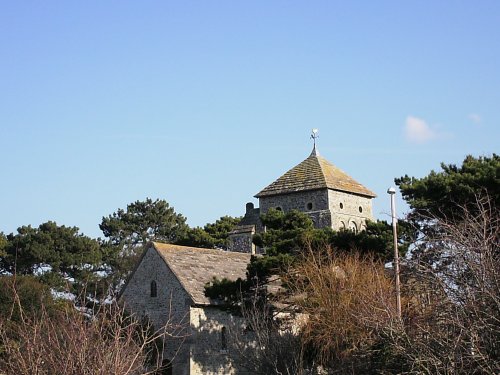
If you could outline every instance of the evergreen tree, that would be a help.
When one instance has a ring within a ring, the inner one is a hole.
[[[111,269],[108,281],[116,292],[127,276],[131,272],[148,241],[157,241],[169,243],[174,243],[186,237],[190,227],[186,224],[186,219],[183,215],[179,214],[164,200],[147,198],[145,201],[136,201],[127,205],[126,209],[119,209],[111,215],[102,218],[102,222],[99,226],[107,240],[100,243],[106,255],[106,260]]]
[[[72,292],[83,286],[100,278],[97,272],[103,270],[103,254],[98,241],[79,233],[79,229],[75,227],[58,226],[55,222],[48,221],[37,228],[26,226],[19,227],[16,234],[12,233],[7,236],[4,246],[4,256],[0,258],[0,265],[3,271],[11,274],[24,275],[35,275],[52,287],[65,290],[68,285]]]
[[[408,203],[412,209],[411,217],[430,217],[449,220],[461,213],[463,208],[472,209],[476,207],[477,197],[487,194],[491,203],[496,207],[500,207],[500,156],[494,153],[491,157],[481,156],[477,158],[469,155],[464,160],[461,166],[441,163],[441,172],[432,171],[426,176],[422,178],[409,177],[408,175],[395,179],[395,183],[399,186],[403,197]]]
[[[158,199],[154,201],[148,197],[145,201],[137,201],[127,205],[126,210],[120,209],[107,217],[103,217],[99,226],[105,237],[109,239],[113,244],[122,246],[126,245],[131,246],[141,245],[153,240],[172,243],[185,236],[188,229],[186,222],[186,218],[182,215],[175,212],[174,208],[170,206],[165,200]]]
[[[176,244],[188,246],[207,248],[217,248],[226,250],[228,247],[228,237],[230,232],[231,232],[241,219],[229,216],[223,216],[214,223],[207,223],[203,228],[197,227],[193,228],[189,228],[184,237],[176,241]]]

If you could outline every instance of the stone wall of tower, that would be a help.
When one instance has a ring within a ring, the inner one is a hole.
[[[276,208],[287,212],[295,209],[303,212],[329,210],[328,197],[328,193],[326,189],[322,189],[320,190],[316,190],[300,192],[279,195],[260,197],[259,202],[260,210],[261,214],[266,213],[271,208]]]
[[[344,228],[349,229],[353,229],[357,231],[365,229],[366,220],[373,220],[372,207],[372,199],[368,197],[365,197],[349,193],[332,190],[328,191],[329,208],[332,214],[332,229],[340,229]]]
[[[265,213],[271,208],[280,209],[286,212],[294,209],[309,214],[313,220],[316,227],[331,227],[336,230],[344,228],[357,231],[365,229],[366,220],[373,220],[372,207],[371,198],[349,193],[326,189],[307,191],[259,198],[261,213]]]
[[[318,228],[331,226],[331,214],[329,210],[328,193],[326,189],[315,190],[263,197],[259,198],[260,212],[265,213],[272,208],[279,209],[285,212],[288,212],[292,210],[297,210],[308,214]]]

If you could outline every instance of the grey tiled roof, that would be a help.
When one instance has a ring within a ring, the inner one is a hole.
[[[369,197],[377,196],[370,190],[356,181],[340,169],[318,154],[314,150],[309,157],[291,169],[272,183],[255,195],[257,198],[303,191],[321,189],[329,189],[347,192]]]
[[[205,284],[211,281],[215,275],[219,279],[226,278],[230,280],[243,279],[246,277],[246,268],[250,260],[250,254],[224,251],[219,250],[189,247],[153,242],[154,247],[178,279],[184,288],[191,297],[195,304],[206,305],[217,304],[217,301],[213,301],[204,295]]]

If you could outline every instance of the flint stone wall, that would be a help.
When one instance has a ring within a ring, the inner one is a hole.
[[[189,330],[189,315],[191,299],[170,269],[166,265],[163,259],[153,248],[149,248],[144,255],[142,260],[129,280],[119,300],[124,303],[126,310],[141,319],[148,318],[157,330],[169,323],[183,327],[186,334]],[[163,358],[173,359],[173,375],[189,375],[189,349],[186,345],[182,345],[182,339],[167,339]],[[157,284],[157,297],[151,297],[151,283],[154,279]],[[182,350],[175,354],[180,345]]]
[[[191,337],[190,340],[193,344],[191,346],[190,375],[250,375],[250,373],[244,370],[241,366],[238,350],[231,343],[235,331],[243,332],[244,328],[244,322],[242,318],[234,316],[218,308],[210,306],[204,307],[191,307],[190,314]],[[223,334],[223,327],[225,327],[225,331]]]
[[[371,198],[333,190],[328,190],[329,208],[332,213],[332,229],[340,229],[344,228],[349,229],[356,229],[357,231],[365,229],[366,220],[373,220],[372,207],[372,202]]]

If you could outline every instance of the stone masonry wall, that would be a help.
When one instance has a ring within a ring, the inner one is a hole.
[[[372,209],[372,202],[370,198],[360,196],[353,194],[332,190],[328,190],[329,202],[329,208],[332,213],[332,225],[333,229],[340,229],[344,228],[349,229],[354,229],[357,231],[364,229],[366,220],[373,220]]]
[[[189,307],[191,303],[191,299],[161,257],[154,249],[150,247],[147,251],[138,267],[127,283],[120,298],[128,312],[136,314],[139,318],[148,317],[157,329],[162,327],[169,322],[183,326],[187,332],[189,328]],[[174,340],[168,339],[164,354],[167,359],[175,358],[173,362],[173,375],[189,375],[189,349],[185,344],[176,356],[175,351],[182,344],[182,340]],[[157,284],[157,297],[151,297],[151,283],[154,279]]]
[[[206,306],[208,307],[191,307],[190,314],[191,335],[190,339],[191,345],[190,375],[250,375],[241,366],[238,361],[238,352],[231,343],[234,330],[243,331],[244,326],[242,318],[233,316],[226,312],[215,307]]]
[[[260,198],[259,201],[260,210],[261,214],[266,213],[271,208],[281,208],[285,213],[294,209],[303,212],[329,210],[328,199],[328,194],[326,189],[322,190],[315,190],[279,195],[264,197]],[[312,204],[312,208],[308,208],[308,204]]]
[[[260,198],[259,202],[261,211],[263,213],[267,212],[270,208],[280,208],[285,212],[287,212],[294,209],[308,214],[314,222],[315,227],[319,228],[332,226],[332,216],[329,210],[328,197],[327,189],[323,189],[280,195]]]
[[[331,227],[336,230],[344,228],[358,231],[364,229],[366,220],[373,220],[372,207],[371,198],[361,196],[344,192],[325,189],[259,198],[261,213],[267,212],[271,208],[279,208],[285,212],[295,209],[306,213],[310,215],[314,222],[316,227]]]
[[[229,251],[238,252],[251,253],[255,253],[255,246],[252,241],[252,238],[255,231],[247,231],[249,232],[236,233],[229,235],[229,243],[228,247]]]

